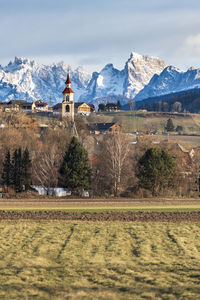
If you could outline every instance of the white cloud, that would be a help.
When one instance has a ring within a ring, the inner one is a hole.
[[[188,52],[195,55],[197,54],[198,56],[200,53],[200,32],[199,34],[193,35],[188,36],[185,40],[184,43],[184,48],[185,52]]]

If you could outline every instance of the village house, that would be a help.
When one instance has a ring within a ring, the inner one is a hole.
[[[48,104],[38,100],[34,102],[29,102],[25,100],[11,100],[8,102],[0,102],[0,111],[5,112],[43,112],[47,112],[48,110]]]
[[[43,102],[39,100],[38,100],[34,102],[35,107],[34,108],[35,112],[47,112],[48,110],[48,104]]]
[[[121,130],[121,126],[119,124],[115,123],[92,123],[94,124],[90,124],[89,123],[88,128],[91,133],[96,135],[103,134],[107,132],[119,132]]]
[[[75,111],[77,114],[86,115],[88,115],[86,116],[90,115],[90,113],[95,112],[95,108],[93,104],[88,104],[85,102],[77,102],[73,105],[75,106]]]
[[[0,110],[6,112],[20,112],[18,111],[27,112],[33,112],[35,108],[35,104],[33,102],[29,102],[25,100],[12,100],[8,102],[4,102],[0,103]]]
[[[118,111],[119,109],[117,103],[107,103],[106,106],[106,111]]]
[[[112,103],[108,102],[107,104],[101,103],[100,102],[98,110],[99,112],[104,111],[108,111],[110,112],[119,111],[121,110],[121,106],[120,101],[117,101],[117,103]]]

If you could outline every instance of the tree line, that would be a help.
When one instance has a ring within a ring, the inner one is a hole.
[[[67,188],[80,194],[83,189],[92,189],[95,182],[102,187],[101,193],[105,193],[109,191],[116,196],[119,196],[121,188],[131,170],[128,167],[128,157],[130,154],[130,148],[127,140],[125,140],[123,135],[119,133],[112,134],[105,141],[105,146],[101,154],[104,158],[104,165],[96,165],[97,171],[89,164],[88,153],[76,137],[73,137],[66,151],[57,174],[53,174],[58,177],[58,186],[61,187]],[[138,172],[139,186],[143,188],[148,189],[155,195],[164,188],[169,187],[172,183],[175,172],[175,165],[172,158],[166,151],[157,149],[149,148],[138,161]],[[2,178],[2,182],[6,187],[11,187],[17,192],[26,191],[30,189],[31,181],[31,171],[32,165],[28,149],[26,148],[24,151],[20,148],[14,151],[11,156],[9,149],[7,152],[3,163]],[[99,174],[101,177],[98,181]],[[105,179],[107,183],[105,185]]]
[[[168,112],[182,112],[199,113],[200,111],[199,96],[200,98],[200,90],[198,89],[192,89],[194,90],[185,91],[166,95],[157,97],[149,98],[147,104],[147,99],[143,101],[137,105],[138,109],[145,109],[149,111]]]
[[[83,189],[89,189],[91,185],[92,181],[92,170],[89,164],[88,156],[87,152],[77,138],[73,137],[65,154],[61,165],[58,174],[55,173],[54,175],[55,177],[58,175],[58,186],[61,187],[68,188],[74,191],[76,190],[80,192]],[[14,151],[11,156],[10,150],[7,151],[3,162],[2,177],[2,183],[4,186],[13,188],[16,192],[20,192],[29,190],[31,186],[31,180],[32,164],[27,147],[24,151],[20,148]]]
[[[89,133],[83,119],[76,119],[76,123],[79,139],[70,139],[70,130],[68,124],[63,120],[61,125],[59,120],[48,120],[50,126],[45,129],[39,129],[34,121],[23,115],[9,115],[9,127],[0,131],[0,184],[10,187],[17,192],[27,191],[31,185],[41,186],[47,190],[53,187],[68,187],[72,190],[79,192],[83,189],[89,190],[95,196],[123,196],[140,197],[149,196],[156,194],[182,196],[188,196],[197,195],[199,188],[199,162],[198,151],[191,157],[186,153],[175,143],[161,143],[157,145],[152,145],[152,137],[145,136],[145,138],[137,137],[137,144],[131,144],[132,137],[126,135],[122,133],[109,133],[99,137],[94,136]],[[159,173],[161,171],[166,174],[169,172],[163,167],[174,166],[169,173],[169,180]],[[155,161],[160,163],[156,169],[157,164],[151,169],[152,156],[156,157]],[[166,123],[166,130],[175,130],[170,121]],[[175,164],[163,162],[167,157],[172,160]],[[148,168],[141,165],[149,159],[149,166]],[[166,151],[170,156],[165,155],[162,151]],[[154,181],[146,183],[150,179]],[[151,155],[145,152],[150,151]],[[145,159],[141,159],[145,155]],[[161,182],[159,178],[163,178]]]

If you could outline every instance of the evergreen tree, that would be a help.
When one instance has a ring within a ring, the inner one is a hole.
[[[76,137],[73,137],[70,144],[68,149],[65,154],[61,167],[59,171],[59,183],[62,187],[66,187],[71,189],[74,190],[87,189],[90,187],[92,179],[92,173],[91,168],[88,161],[88,156],[87,152],[83,147]]]
[[[174,125],[172,119],[170,119],[172,118],[168,119],[165,129],[169,132],[170,131],[174,131],[175,127],[174,129]]]
[[[24,152],[23,151],[22,162],[22,182],[25,188],[26,191],[30,186],[30,184],[31,172],[30,174],[31,166],[31,162],[28,149],[26,148]]]
[[[153,195],[157,194],[159,192],[164,188],[169,187],[172,183],[174,177],[175,171],[175,165],[173,160],[169,153],[165,150],[161,150],[153,148],[151,148],[146,151],[139,161],[139,166],[138,164],[139,170],[138,176],[139,178],[139,185],[144,188],[151,190]]]
[[[21,148],[15,150],[13,155],[12,164],[13,169],[12,176],[13,186],[16,192],[21,192],[23,189],[22,171],[22,155]]]
[[[183,127],[180,125],[179,124],[176,128],[176,132],[181,133],[183,131]]]
[[[22,154],[21,148],[19,148],[14,151],[12,158],[12,162],[10,158],[10,153],[8,150],[3,166],[3,176],[2,174],[3,183],[7,185],[7,186],[11,186],[12,185],[16,192],[20,192],[25,188],[26,191],[29,188],[30,184],[30,179],[31,175],[30,171],[31,167],[31,161],[29,157],[29,152],[27,148],[26,148],[24,152]]]
[[[12,167],[10,155],[10,151],[8,150],[6,154],[5,159],[3,163],[3,169],[2,176],[3,184],[7,186],[10,186],[12,182]]]
[[[119,100],[117,102],[117,109],[120,110],[121,110],[121,104]]]
[[[98,111],[105,111],[106,109],[106,105],[104,103],[100,103],[98,107]]]

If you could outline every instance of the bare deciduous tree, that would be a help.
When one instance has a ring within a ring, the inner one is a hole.
[[[50,187],[56,187],[58,182],[58,170],[60,166],[60,155],[56,146],[54,144],[50,149],[42,150],[39,154],[38,152],[37,156],[34,161],[33,166],[33,171],[34,179],[33,179],[35,184],[39,184],[43,187],[48,191]]]
[[[177,101],[178,102],[175,102],[172,106],[172,111],[175,112],[181,112],[182,108],[182,104],[181,103]]]
[[[101,155],[102,169],[103,169],[104,177],[107,183],[110,183],[112,190],[115,196],[118,196],[120,190],[127,179],[129,175],[129,165],[130,167],[129,161],[130,147],[130,143],[125,135],[119,132],[110,133],[105,136],[103,143],[103,147]]]
[[[128,102],[129,107],[131,111],[133,111],[135,106],[135,101],[132,99],[131,98]]]

